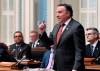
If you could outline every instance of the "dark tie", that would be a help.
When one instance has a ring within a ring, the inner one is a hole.
[[[34,48],[35,43],[32,43],[32,48]]]
[[[91,51],[91,57],[93,57],[93,47],[94,46],[90,45]]]
[[[16,45],[16,49],[15,58],[18,59],[19,52],[20,48],[19,44],[17,47]]]
[[[61,34],[62,34],[62,30],[65,24],[62,24],[59,29],[57,34],[56,43],[58,44]]]

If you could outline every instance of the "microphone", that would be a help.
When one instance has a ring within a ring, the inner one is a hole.
[[[11,52],[12,55],[15,51],[15,50],[14,48]]]
[[[21,62],[25,59],[26,59],[26,56],[24,55],[21,60],[16,63],[15,66],[18,66],[20,63]]]
[[[96,64],[100,64],[100,56],[97,58],[96,58],[95,62]]]
[[[95,60],[99,60],[100,59],[100,55],[99,57]]]

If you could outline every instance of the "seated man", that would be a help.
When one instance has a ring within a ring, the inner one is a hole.
[[[21,32],[20,31],[16,31],[14,34],[14,39],[15,43],[11,45],[10,44],[9,51],[13,57],[15,57],[17,59],[23,59],[21,58],[27,59],[31,59],[31,48],[28,44],[24,43],[23,36]]]
[[[42,41],[39,39],[39,35],[38,31],[31,31],[30,34],[30,43],[29,44],[31,48],[46,47],[46,44]],[[32,56],[31,56],[33,60],[36,60],[41,61],[43,57],[45,51],[32,51]]]
[[[7,46],[1,43],[0,44],[0,62],[16,62],[16,60],[9,54],[5,48],[6,47],[4,47],[1,45]]]
[[[98,58],[100,55],[100,40],[99,42],[98,37],[99,31],[95,28],[87,28],[86,31],[86,38],[89,43],[89,44],[86,45],[85,52],[85,57],[90,58]]]
[[[42,60],[41,66],[39,67],[49,69],[53,69],[54,65],[54,45],[49,46],[51,47],[51,50],[46,51]]]
[[[36,31],[31,31],[30,34],[30,38],[31,42],[29,44],[31,48],[42,47],[46,47],[46,44],[44,42],[39,39],[39,33]]]

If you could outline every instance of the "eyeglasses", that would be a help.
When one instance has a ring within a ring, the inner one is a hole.
[[[94,35],[94,33],[90,33],[86,34],[86,36],[89,35]]]
[[[18,36],[14,36],[14,38],[21,37],[23,36],[20,35]]]

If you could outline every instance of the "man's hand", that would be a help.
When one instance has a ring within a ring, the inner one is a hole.
[[[39,26],[39,32],[42,33],[45,31],[46,27],[46,25],[44,21],[42,21],[42,22]]]

